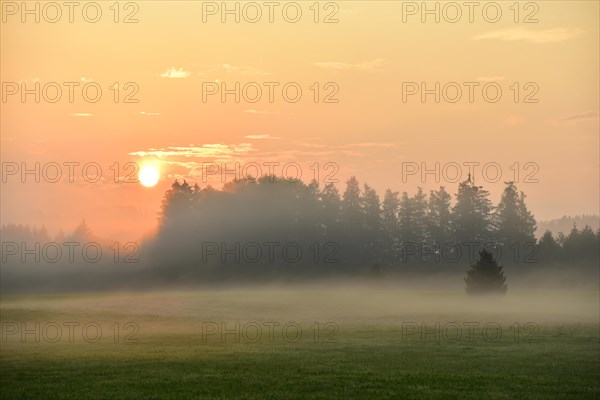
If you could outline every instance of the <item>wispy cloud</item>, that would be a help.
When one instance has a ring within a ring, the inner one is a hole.
[[[191,72],[187,71],[182,68],[177,69],[171,66],[168,70],[158,76],[165,78],[177,79],[186,78],[190,76]]]
[[[161,114],[157,112],[150,112],[140,111],[139,114],[147,116],[157,116]]]
[[[361,142],[351,143],[340,145],[328,145],[323,143],[301,142],[297,141],[293,143],[297,146],[312,148],[328,148],[332,150],[348,149],[355,148],[391,148],[400,146],[405,144],[400,142]]]
[[[73,113],[69,114],[69,115],[77,117],[89,117],[93,115],[94,114],[88,113]]]
[[[271,136],[268,134],[261,134],[257,135],[248,135],[244,138],[261,140],[264,139],[274,139],[272,140],[280,139],[280,137],[277,137]]]
[[[595,111],[590,111],[588,112],[578,113],[567,116],[563,118],[561,118],[561,121],[566,122],[575,122],[585,120],[590,120],[599,119],[599,112]]]
[[[354,64],[342,62],[320,62],[314,63],[316,67],[337,71],[352,71],[371,72],[369,73],[375,72],[383,65],[384,59],[379,58],[372,61],[363,62]]]
[[[507,29],[497,30],[486,33],[484,33],[474,37],[475,40],[492,39],[496,39],[506,41],[517,41],[521,40],[533,43],[545,43],[562,42],[577,36],[584,32],[580,29],[566,28],[556,28],[541,30],[534,30],[522,28],[509,28]]]
[[[237,154],[241,154],[254,151],[251,143],[229,144],[218,143],[214,144],[204,144],[200,146],[173,146],[157,149],[152,148],[145,151],[135,151],[128,154],[142,157],[151,156],[162,158],[172,157],[195,158],[216,158],[214,157],[227,158],[232,157]]]

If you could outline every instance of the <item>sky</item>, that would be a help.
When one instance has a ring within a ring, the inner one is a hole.
[[[479,2],[471,9],[462,2],[429,2],[425,11],[421,2],[382,1],[294,2],[204,2],[192,1],[80,2],[72,9],[61,3],[33,2],[23,11],[21,2],[1,1],[0,64],[2,87],[0,123],[2,173],[1,222],[46,226],[52,235],[60,229],[69,232],[84,218],[95,234],[120,240],[137,239],[155,229],[161,198],[176,178],[218,188],[237,173],[220,174],[216,169],[234,171],[239,164],[238,177],[269,171],[307,181],[316,178],[322,185],[337,180],[341,192],[350,175],[375,187],[381,197],[386,189],[413,194],[419,186],[427,191],[442,185],[455,194],[458,180],[466,179],[471,165],[475,182],[487,188],[497,203],[505,181],[516,181],[536,219],[543,220],[569,215],[599,214],[599,3],[594,1]],[[146,187],[137,182],[137,171],[150,164],[161,173],[157,186]]]

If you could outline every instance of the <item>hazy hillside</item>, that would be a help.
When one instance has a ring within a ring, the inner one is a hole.
[[[577,228],[582,228],[586,225],[588,225],[594,230],[600,229],[600,216],[596,215],[581,215],[579,216],[563,216],[562,218],[544,221],[538,221],[537,224],[536,236],[541,237],[546,230],[550,230],[554,234],[561,232],[567,235],[576,223]]]

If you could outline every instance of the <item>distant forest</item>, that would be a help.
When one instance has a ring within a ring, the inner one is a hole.
[[[556,219],[542,221],[538,221],[537,226],[536,236],[540,237],[548,230],[556,234],[561,233],[568,234],[574,226],[581,227],[589,226],[592,230],[596,230],[600,229],[600,216],[596,215],[584,215],[566,216]]]
[[[572,226],[568,233],[555,235],[548,231],[536,240],[536,220],[526,204],[526,195],[512,182],[507,182],[499,203],[492,204],[488,192],[469,178],[459,184],[455,194],[451,194],[443,186],[426,194],[420,187],[412,195],[386,190],[382,200],[373,188],[353,177],[347,180],[343,194],[331,183],[322,187],[315,181],[308,183],[271,176],[264,176],[258,179],[250,178],[226,183],[221,190],[175,181],[164,196],[159,215],[159,227],[155,236],[141,244],[139,255],[141,266],[154,272],[161,280],[200,279],[223,277],[241,279],[265,276],[332,276],[364,274],[385,271],[411,271],[420,273],[453,268],[464,271],[484,247],[492,251],[502,265],[534,269],[557,265],[598,270],[600,233],[587,226]],[[46,230],[12,225],[2,226],[2,241],[39,242],[76,240],[87,241],[95,240],[88,227],[83,223],[72,234],[50,238]]]
[[[526,197],[513,182],[507,182],[499,203],[495,206],[489,198],[489,192],[469,179],[460,183],[454,196],[443,187],[425,194],[420,187],[413,195],[386,190],[382,200],[373,188],[366,184],[361,186],[355,177],[350,178],[341,194],[333,183],[321,188],[316,181],[306,184],[298,180],[287,180],[272,176],[228,182],[221,190],[176,181],[165,194],[161,207],[159,233],[148,247],[152,262],[167,275],[194,271],[228,273],[234,276],[241,274],[269,273],[332,274],[364,272],[374,267],[392,270],[416,268],[421,271],[454,266],[464,270],[483,247],[491,248],[504,265],[538,266],[565,263],[597,267],[599,256],[599,232],[587,227],[572,226],[567,234],[554,235],[548,231],[538,241],[535,236],[536,221],[526,204]],[[272,249],[262,243],[280,243],[293,242],[310,255],[298,260],[274,252],[280,259],[269,263],[264,256],[255,258],[257,243],[263,252]],[[244,245],[249,253],[244,257]]]

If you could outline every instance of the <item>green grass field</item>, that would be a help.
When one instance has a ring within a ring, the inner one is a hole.
[[[2,298],[0,312],[2,327],[0,386],[1,399],[177,399],[200,398],[231,399],[371,398],[418,399],[600,399],[600,347],[597,292],[515,292],[500,300],[471,300],[460,292],[410,292],[387,289],[357,289],[284,289],[94,294]],[[23,337],[23,322],[28,331]]]

